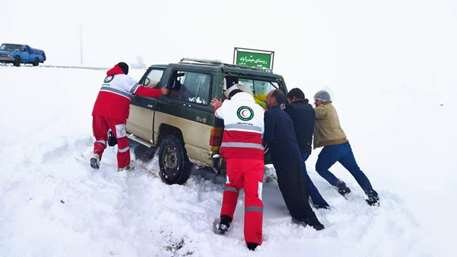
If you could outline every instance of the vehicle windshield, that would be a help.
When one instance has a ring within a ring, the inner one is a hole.
[[[255,99],[258,104],[265,108],[267,107],[266,101],[266,97],[269,92],[273,90],[278,89],[279,87],[278,83],[274,81],[267,81],[259,80],[244,78],[230,77],[226,77],[226,80],[227,88],[236,83],[239,83],[250,88],[253,94]]]
[[[7,51],[20,50],[21,48],[21,46],[20,45],[10,44],[3,44],[0,46],[0,50]]]

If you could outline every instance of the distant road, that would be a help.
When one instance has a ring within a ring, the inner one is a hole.
[[[51,65],[43,64],[38,66],[26,65],[22,65],[19,67],[25,67],[44,68],[56,68],[75,69],[96,70],[106,70],[109,68],[107,67],[94,67],[86,66],[68,65]],[[10,64],[8,64],[0,63],[0,66],[8,66],[15,67]],[[131,69],[144,69],[147,67],[141,68],[137,68],[131,67]]]
[[[76,66],[58,65],[48,65],[44,64],[37,67],[50,68],[62,68],[79,69],[96,70],[105,70],[108,68],[106,67],[98,67],[80,66]]]

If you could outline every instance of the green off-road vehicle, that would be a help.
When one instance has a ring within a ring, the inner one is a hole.
[[[143,85],[155,87],[167,87],[170,93],[157,99],[136,96],[131,103],[129,118],[127,124],[127,131],[130,139],[140,144],[135,149],[136,157],[144,161],[152,159],[158,146],[160,176],[166,184],[184,184],[189,177],[193,163],[210,168],[217,173],[224,172],[224,165],[219,153],[223,129],[223,121],[215,117],[210,103],[213,98],[223,99],[223,91],[236,83],[240,83],[251,88],[256,100],[260,105],[265,106],[265,98],[268,92],[278,88],[286,93],[287,89],[283,77],[270,72],[256,69],[212,61],[189,59],[182,59],[179,63],[166,65],[153,65],[149,67],[139,82]]]

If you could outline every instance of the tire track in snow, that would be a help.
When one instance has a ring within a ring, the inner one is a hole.
[[[44,193],[41,198],[33,199],[39,203],[25,208],[31,210],[38,206],[42,217],[37,219],[58,229],[67,228],[65,231],[82,242],[87,243],[101,256],[181,256],[189,255],[196,256],[242,256],[250,254],[244,251],[244,244],[242,236],[242,216],[243,201],[239,202],[234,222],[234,229],[224,238],[211,233],[211,222],[218,214],[222,191],[222,187],[193,175],[185,186],[169,186],[162,183],[157,175],[150,174],[145,168],[157,168],[156,164],[142,164],[132,173],[116,173],[115,168],[115,149],[108,149],[104,157],[102,169],[94,171],[81,159],[74,158],[78,155],[86,156],[92,146],[88,137],[70,141],[63,140],[43,152],[42,156],[33,158],[37,172],[23,182],[18,180],[2,192],[6,195],[16,194],[14,188],[35,187],[35,191]],[[333,210],[317,212],[328,228],[322,232],[317,232],[309,228],[303,228],[291,223],[280,197],[274,184],[267,184],[265,188],[266,212],[264,226],[265,241],[255,255],[260,256],[275,256],[270,253],[280,251],[285,243],[303,251],[315,251],[313,256],[328,256],[329,253],[321,248],[323,244],[334,245],[339,248],[340,256],[348,256],[370,254],[370,256],[385,256],[387,246],[393,257],[407,248],[415,257],[422,251],[414,245],[421,241],[420,232],[412,214],[402,206],[401,199],[393,193],[381,191],[382,205],[379,209],[368,207],[362,199],[362,195],[355,193],[350,201],[345,200],[335,193],[332,188],[323,188],[323,193],[332,204]],[[10,215],[20,210],[22,206],[15,206]],[[41,186],[32,185],[40,180]],[[10,230],[13,239],[16,232]],[[10,222],[15,220],[7,220],[2,222]],[[48,239],[54,238],[51,234]]]

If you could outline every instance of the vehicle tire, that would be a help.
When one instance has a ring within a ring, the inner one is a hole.
[[[159,174],[163,182],[167,184],[184,184],[190,176],[192,165],[188,158],[187,153],[185,149],[184,144],[180,138],[175,135],[171,135],[162,139],[160,143],[159,152],[159,162],[160,170]]]
[[[39,64],[39,59],[37,58],[35,58],[34,62],[31,64],[34,66],[38,66]]]
[[[19,67],[21,62],[21,58],[18,56],[16,56],[13,63],[14,66]]]
[[[144,145],[140,144],[138,144],[138,145],[134,147],[135,158],[140,160],[144,162],[148,162],[153,159],[156,151],[156,148],[152,147],[148,147]]]

